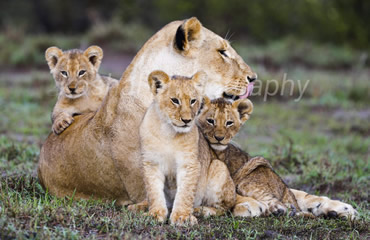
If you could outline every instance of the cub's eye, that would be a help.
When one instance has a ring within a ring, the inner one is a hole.
[[[69,76],[68,75],[66,71],[61,71],[61,74],[65,77]]]
[[[234,122],[232,121],[227,121],[226,123],[226,127],[227,125],[228,127],[233,125]]]
[[[225,57],[228,57],[227,53],[226,55],[226,50],[221,49],[217,51],[219,52],[219,53]]]
[[[207,122],[212,125],[214,125],[214,123],[215,123],[213,119],[207,119]]]
[[[195,99],[191,99],[190,103],[192,104],[190,105],[194,105],[195,104],[197,100]]]
[[[78,75],[81,76],[85,74],[86,72],[86,70],[82,70],[80,71],[79,71]]]
[[[171,100],[175,105],[179,105],[180,103],[178,99],[176,98],[171,98]]]

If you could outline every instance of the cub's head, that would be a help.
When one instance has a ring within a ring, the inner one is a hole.
[[[248,99],[242,99],[235,101],[232,103],[228,101],[223,98],[219,98],[211,101],[205,99],[204,108],[201,114],[198,119],[198,124],[205,137],[209,142],[211,147],[216,150],[221,151],[227,148],[227,145],[236,134],[239,130],[241,126],[249,117],[253,110],[253,106],[252,102]]]
[[[78,98],[87,93],[88,85],[89,83],[95,80],[103,56],[103,52],[101,48],[97,46],[92,46],[84,51],[76,49],[65,51],[64,52],[60,49],[56,47],[51,47],[46,50],[45,57],[60,93],[71,99]]]
[[[206,76],[204,72],[197,72],[193,77],[175,76],[169,77],[164,71],[154,71],[149,76],[148,80],[150,88],[155,97],[154,97],[163,120],[172,125],[176,132],[184,133],[185,132],[189,132],[194,124],[194,120],[200,110],[203,94],[203,88],[202,84],[205,80]]]
[[[257,79],[257,75],[243,60],[231,46],[227,40],[221,37],[204,27],[202,25],[197,18],[193,17],[184,21],[177,28],[174,43],[175,52],[190,60],[190,64],[198,69],[204,70],[211,81],[205,87],[205,95],[212,99],[221,97],[230,98],[234,100],[241,98],[245,98],[252,92],[253,82]]]

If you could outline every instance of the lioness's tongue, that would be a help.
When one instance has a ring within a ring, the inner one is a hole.
[[[246,93],[243,95],[239,97],[242,99],[244,99],[248,97],[252,93],[253,89],[254,82],[250,83],[249,82]]]

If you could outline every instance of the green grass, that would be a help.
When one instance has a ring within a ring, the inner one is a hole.
[[[206,219],[200,217],[198,226],[178,228],[165,224],[158,224],[151,218],[130,213],[126,209],[115,206],[113,201],[109,203],[91,200],[75,201],[71,198],[57,198],[46,193],[38,183],[36,169],[40,146],[51,129],[50,114],[57,97],[54,83],[49,73],[42,71],[10,71],[0,76],[0,175],[0,239],[17,238],[47,239],[116,238],[135,239],[139,238],[196,239],[248,239],[263,238],[294,239],[369,239],[370,210],[369,199],[369,172],[370,121],[368,68],[335,71],[330,69],[320,68],[312,69],[300,66],[288,66],[275,70],[262,65],[252,66],[262,80],[279,79],[286,72],[291,79],[311,79],[305,98],[298,102],[293,101],[294,97],[285,96],[271,97],[264,101],[262,97],[255,96],[250,99],[255,103],[255,111],[235,140],[252,155],[261,155],[270,160],[275,169],[290,186],[314,194],[324,195],[350,203],[359,211],[360,219],[355,222],[339,219],[303,219],[299,217],[288,217],[234,218],[230,215]]]
[[[70,198],[56,198],[45,193],[34,177],[25,175],[3,177],[1,182],[0,207],[0,235],[3,239],[7,237],[24,238],[35,238],[40,239],[49,238],[53,239],[108,238],[122,238],[135,239],[140,238],[197,239],[201,238],[211,239],[215,238],[222,239],[253,239],[257,237],[315,239],[319,238],[340,239],[349,239],[364,238],[368,232],[368,221],[364,220],[364,215],[360,221],[352,222],[341,219],[305,219],[298,217],[293,218],[288,216],[252,218],[234,218],[229,214],[223,217],[199,218],[199,226],[177,228],[167,224],[160,224],[149,217],[134,214],[123,208],[116,207],[113,203],[104,203],[99,201],[89,200],[74,201]]]

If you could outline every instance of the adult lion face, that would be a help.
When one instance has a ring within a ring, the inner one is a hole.
[[[201,70],[205,71],[209,77],[208,85],[205,87],[206,95],[212,99],[220,97],[230,98],[234,100],[247,97],[251,90],[251,84],[250,83],[257,79],[257,74],[252,71],[251,69],[243,60],[230,45],[228,41],[224,39],[207,29],[203,27],[197,19],[193,17],[183,22],[177,29],[173,44],[176,51],[185,57],[193,59],[195,65]]]

